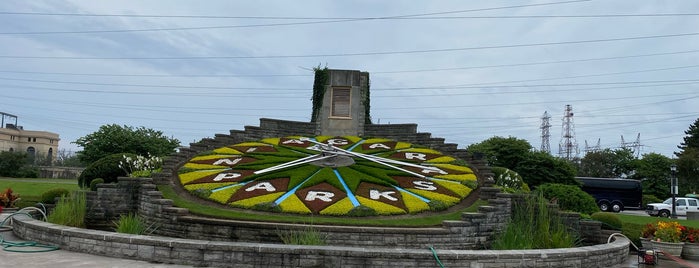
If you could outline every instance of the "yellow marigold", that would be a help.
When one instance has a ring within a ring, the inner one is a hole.
[[[297,196],[293,194],[289,196],[279,204],[279,206],[283,212],[287,212],[305,214],[309,214],[312,212],[311,211]]]
[[[218,154],[225,154],[236,155],[240,155],[243,153],[239,151],[232,148],[226,147],[222,147],[214,150],[212,151]]]
[[[219,173],[222,171],[219,169],[217,170],[204,170],[188,172],[188,173],[179,174],[180,183],[185,184],[193,181],[204,177],[207,176]]]
[[[228,168],[227,166],[215,165],[204,164],[190,163],[186,163],[183,167],[187,168],[196,169],[223,169]]]
[[[410,213],[416,213],[429,210],[429,204],[416,197],[413,195],[403,192],[401,192],[402,197],[405,204],[408,209],[409,214]]]
[[[375,210],[377,214],[382,215],[404,214],[407,212],[402,209],[385,203],[373,200],[359,196],[356,196],[358,201],[363,205],[371,208]]]
[[[657,227],[654,234],[655,238],[659,241],[666,242],[680,242],[680,238],[682,230],[681,231],[681,226],[677,221],[664,222],[662,221],[657,223]]]
[[[223,204],[226,204],[230,198],[232,194],[242,187],[242,185],[238,185],[240,186],[236,186],[218,191],[212,193],[209,197],[211,199]]]
[[[449,206],[451,206],[461,201],[460,200],[460,199],[452,196],[441,194],[435,192],[424,190],[410,189],[410,191],[417,194],[430,200],[436,200],[440,201]]]
[[[328,215],[339,216],[346,215],[350,210],[354,208],[353,204],[351,203],[350,199],[345,197],[337,202],[327,207],[319,212],[322,215]]]
[[[245,208],[250,208],[258,204],[273,202],[274,201],[282,195],[285,193],[281,192],[278,192],[276,193],[275,193],[244,199],[236,201],[231,203],[232,206],[237,206]]]
[[[432,181],[452,191],[457,194],[462,198],[466,197],[472,190],[472,189],[460,183],[456,182],[438,180],[434,180]]]

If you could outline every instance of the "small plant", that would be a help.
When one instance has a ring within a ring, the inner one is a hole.
[[[667,222],[661,221],[657,223],[657,228],[654,234],[656,241],[665,242],[670,242],[675,243],[680,242],[680,238],[682,233],[682,229],[685,228],[675,221]]]
[[[368,216],[375,216],[379,214],[372,208],[365,206],[361,205],[351,209],[347,214],[347,216],[361,217]]]
[[[687,227],[682,229],[681,237],[681,241],[688,243],[699,243],[699,228],[698,228]]]
[[[604,227],[610,228],[616,230],[621,230],[622,226],[622,224],[621,220],[616,214],[608,212],[596,212],[591,215],[591,219],[602,222]]]
[[[46,204],[55,204],[56,202],[56,198],[67,196],[70,194],[69,190],[62,188],[54,188],[43,193],[41,196],[40,202]]]
[[[97,184],[99,184],[104,183],[104,179],[100,178],[96,178],[90,182],[90,190],[92,191],[96,191],[97,189]]]
[[[60,199],[52,213],[47,216],[47,221],[52,223],[69,226],[82,228],[85,226],[86,204],[86,196],[84,192],[75,191],[71,196],[65,196]]]
[[[150,234],[154,232],[157,228],[154,227],[154,224],[147,225],[141,218],[136,215],[129,213],[129,214],[121,216],[118,221],[114,222],[116,228],[116,232],[120,233],[133,234],[139,234],[137,235],[146,234]]]
[[[0,194],[0,207],[3,207],[10,208],[14,207],[16,203],[20,200],[20,198],[18,194],[14,194],[11,188],[7,188],[6,190],[1,193]]]
[[[445,210],[449,208],[449,205],[439,200],[431,200],[428,204],[431,212],[432,211],[441,211]]]
[[[260,203],[253,206],[252,209],[257,210],[271,212],[279,212],[283,211],[281,209],[276,203],[272,202],[266,202],[264,203]]]
[[[643,228],[641,232],[641,237],[645,238],[652,239],[657,229],[657,223],[647,223]]]
[[[159,172],[162,168],[162,158],[155,156],[144,156],[138,155],[134,157],[123,155],[123,160],[119,163],[119,167],[127,173],[129,177],[151,177],[153,172]]]
[[[326,245],[327,236],[321,233],[310,225],[302,230],[293,230],[278,232],[280,238],[284,244],[301,245]]]

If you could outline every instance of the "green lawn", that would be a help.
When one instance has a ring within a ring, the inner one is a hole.
[[[79,189],[79,187],[76,179],[56,179],[34,178],[12,178],[0,177],[0,191],[3,191],[8,188],[11,188],[15,194],[18,194],[21,199],[17,206],[21,207],[32,206],[39,201],[43,193],[49,190],[57,188],[63,188],[70,191]]]

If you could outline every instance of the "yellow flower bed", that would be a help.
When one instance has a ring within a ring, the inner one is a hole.
[[[438,180],[434,180],[432,181],[452,191],[457,194],[462,198],[466,197],[472,190],[472,189],[464,185],[457,182],[444,181]]]
[[[278,193],[273,193],[265,195],[240,200],[230,203],[231,205],[246,208],[250,208],[258,204],[265,203],[273,202],[274,201],[282,195],[285,193],[281,192],[276,192]]]
[[[347,214],[350,210],[354,208],[354,207],[349,198],[346,197],[327,207],[319,212],[319,214],[324,215],[339,216],[343,216]]]
[[[219,169],[219,170],[228,168],[227,166],[215,165],[204,164],[192,163],[186,163],[183,167],[187,168],[196,169]]]
[[[457,204],[460,200],[459,198],[430,191],[414,189],[409,190],[416,194],[426,198],[430,200],[436,200],[441,201],[447,205],[450,206]]]
[[[474,174],[457,174],[455,175],[438,175],[433,177],[436,178],[437,178],[450,180],[462,182],[469,181],[476,181],[476,175]]]
[[[312,213],[310,209],[306,207],[300,199],[294,194],[292,194],[279,204],[279,206],[283,212],[297,213],[302,214],[310,214]]]
[[[221,187],[226,186],[231,184],[229,183],[205,183],[201,184],[193,184],[185,185],[184,188],[189,191],[193,191],[197,189],[212,190]]]
[[[432,159],[428,160],[425,162],[432,163],[446,163],[451,162],[456,160],[455,158],[448,156],[442,156]]]
[[[428,203],[427,203],[416,197],[408,193],[402,192],[401,193],[402,197],[405,204],[408,209],[409,214],[410,213],[415,213],[423,211],[426,211],[430,209]]]
[[[187,173],[179,174],[180,181],[182,184],[186,184],[195,180],[211,175],[216,174],[222,172],[220,171],[222,170],[219,169],[215,170],[201,170],[189,172]]]
[[[262,139],[261,142],[269,144],[278,145],[280,144],[281,138],[264,138],[266,139]],[[289,138],[291,138],[290,136]]]
[[[402,152],[411,152],[418,153],[435,154],[441,154],[441,153],[435,150],[427,148],[410,148],[406,149],[400,151]]]
[[[357,200],[363,205],[375,210],[377,214],[382,215],[388,215],[403,214],[407,213],[403,209],[377,201],[366,198],[360,196],[356,196]]]
[[[222,147],[214,150],[212,151],[218,154],[223,154],[236,155],[240,155],[243,153],[239,151],[232,148],[226,147]]]
[[[222,190],[213,193],[208,197],[220,203],[225,204],[227,203],[231,195],[243,186],[244,185],[239,185],[233,187]]]
[[[440,168],[449,169],[462,172],[469,173],[473,173],[473,170],[468,167],[464,166],[455,165],[451,164],[434,164],[433,166]]]

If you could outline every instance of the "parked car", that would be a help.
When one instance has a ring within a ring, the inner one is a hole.
[[[681,197],[676,197],[676,203],[675,207],[676,215],[682,216],[686,216],[688,212],[699,212],[699,199],[695,198]],[[651,203],[646,206],[646,213],[652,216],[667,217],[671,216],[672,210],[672,198],[669,198],[661,203]]]

